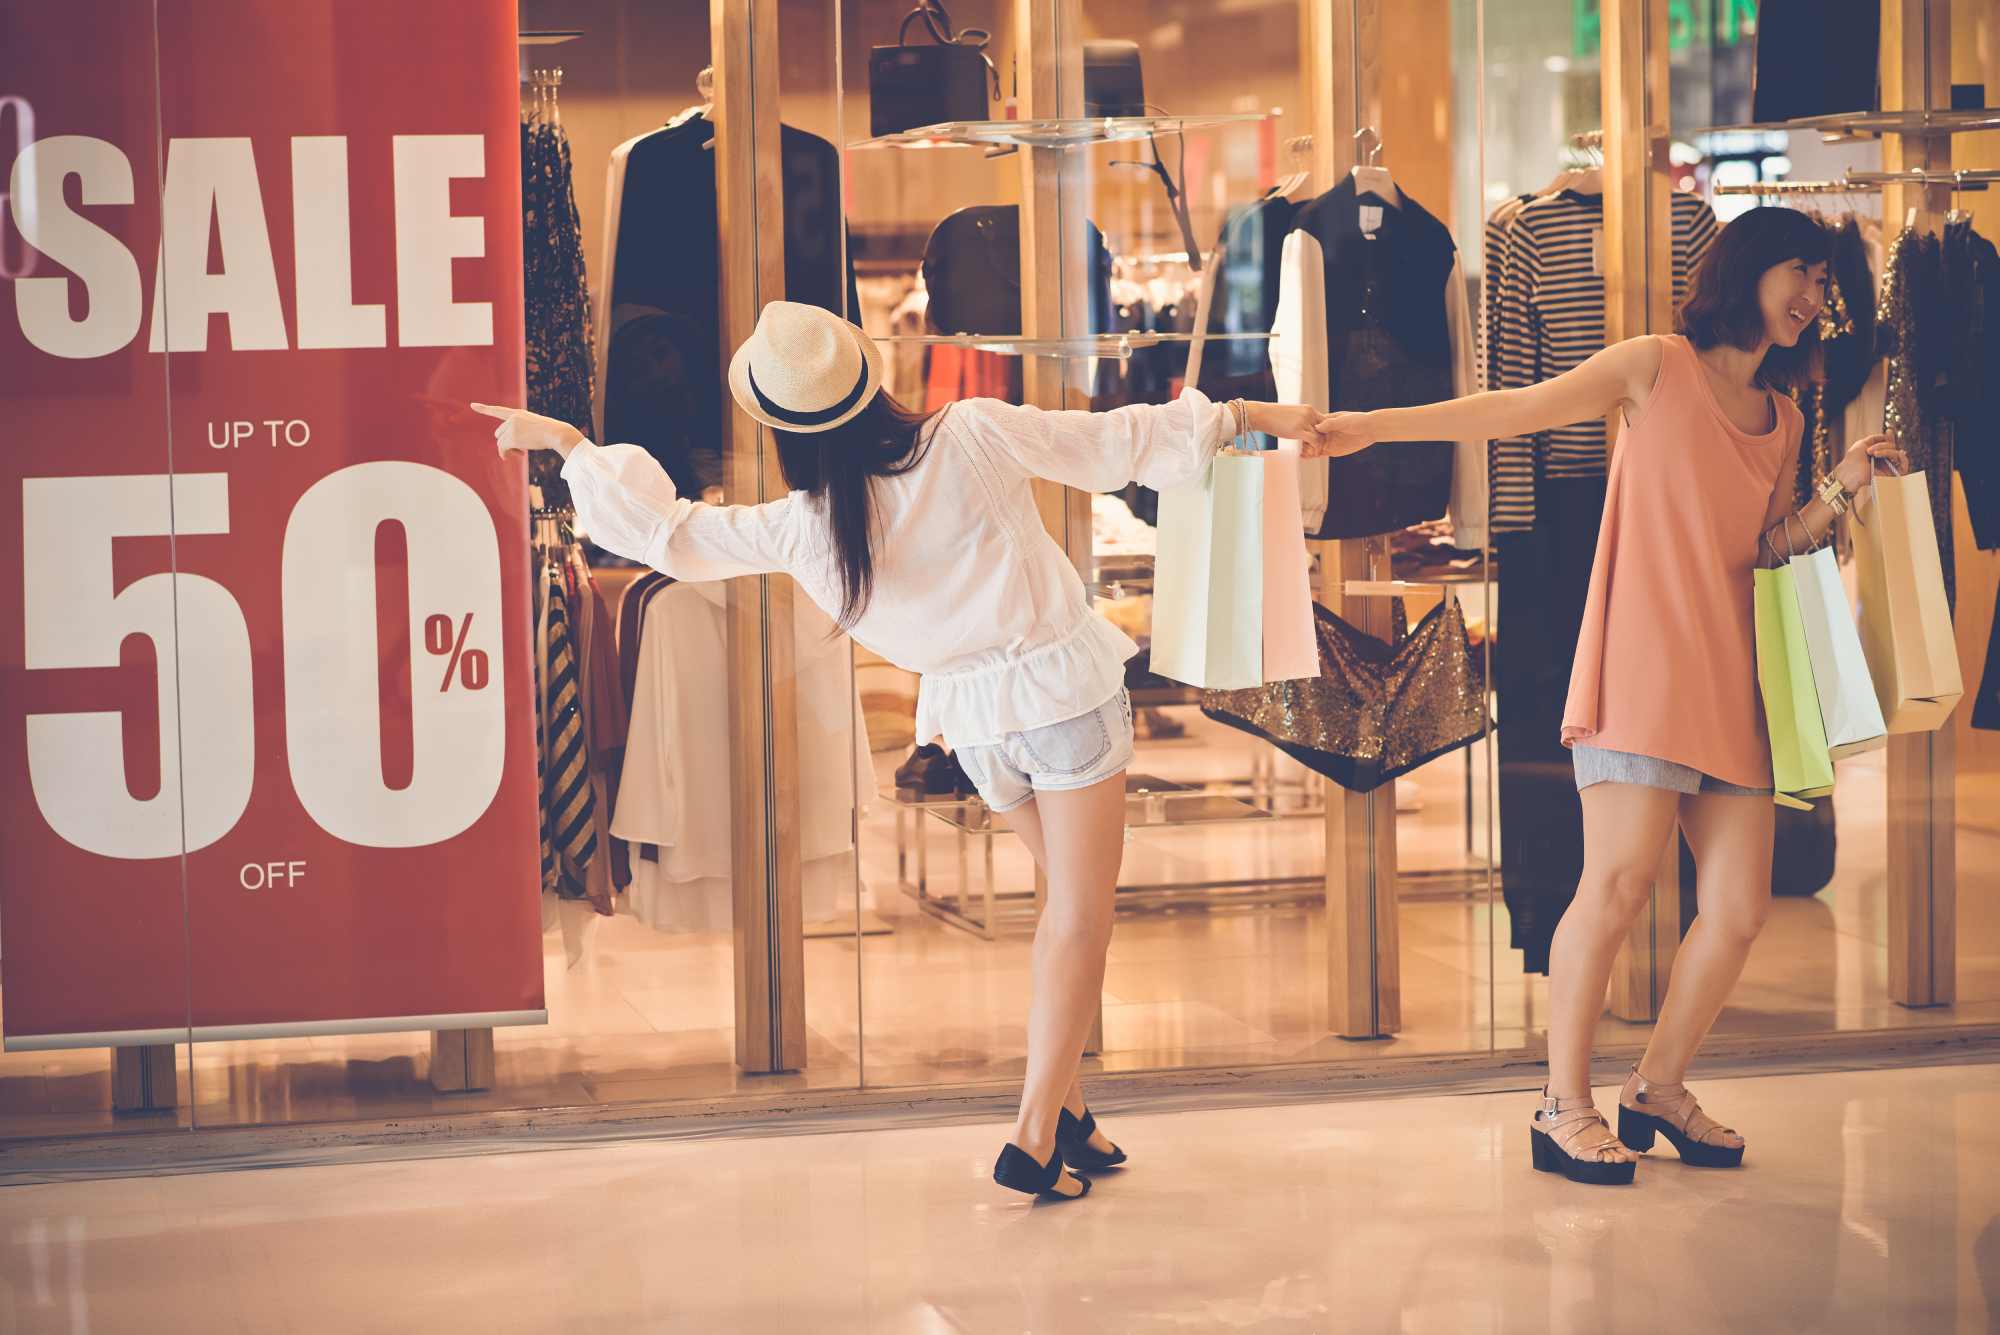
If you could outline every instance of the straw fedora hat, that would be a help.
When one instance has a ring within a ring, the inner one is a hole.
[[[817,306],[774,300],[764,307],[754,330],[732,357],[728,379],[735,401],[753,418],[777,429],[805,433],[830,430],[850,420],[873,400],[881,383],[881,355],[873,340],[853,324]]]

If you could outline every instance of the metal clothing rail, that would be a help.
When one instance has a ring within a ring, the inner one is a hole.
[[[1712,194],[1719,196],[1756,196],[1854,194],[1879,193],[1882,188],[1879,184],[1844,181],[1774,181],[1742,184],[1718,184],[1712,187]]]
[[[1949,171],[1931,171],[1920,169],[1881,172],[1857,171],[1849,169],[1844,178],[1849,184],[1878,185],[1905,183],[1924,185],[1947,186],[1957,189],[1984,189],[1990,183],[2000,180],[2000,169],[1974,169]]]

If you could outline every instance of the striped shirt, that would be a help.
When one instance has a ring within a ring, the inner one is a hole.
[[[1574,369],[1606,345],[1605,288],[1602,273],[1602,196],[1566,191],[1524,204],[1509,220],[1498,210],[1500,253],[1498,284],[1489,273],[1489,309],[1482,324],[1496,345],[1483,358],[1499,389],[1536,384]],[[1538,470],[1549,477],[1601,477],[1608,471],[1605,424],[1598,420],[1548,430],[1533,437],[1494,441],[1490,461],[1490,513],[1493,532],[1526,531],[1534,524],[1534,481]],[[1695,267],[1720,230],[1713,212],[1699,196],[1675,192],[1671,203],[1674,303],[1684,300]],[[1488,254],[1496,239],[1489,224]]]

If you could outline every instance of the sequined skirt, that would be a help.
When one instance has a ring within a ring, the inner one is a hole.
[[[1362,632],[1321,606],[1314,607],[1321,671],[1318,677],[1270,684],[1245,690],[1204,691],[1202,709],[1207,716],[1266,740],[1311,769],[1356,792],[1367,792],[1485,734],[1487,727],[1484,693],[1458,601],[1448,597],[1393,646]]]

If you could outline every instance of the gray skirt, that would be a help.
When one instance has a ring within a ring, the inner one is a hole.
[[[1571,749],[1578,791],[1599,783],[1618,783],[1649,787],[1685,794],[1697,793],[1739,796],[1772,797],[1773,788],[1752,788],[1730,784],[1685,765],[1655,757],[1574,744]]]

